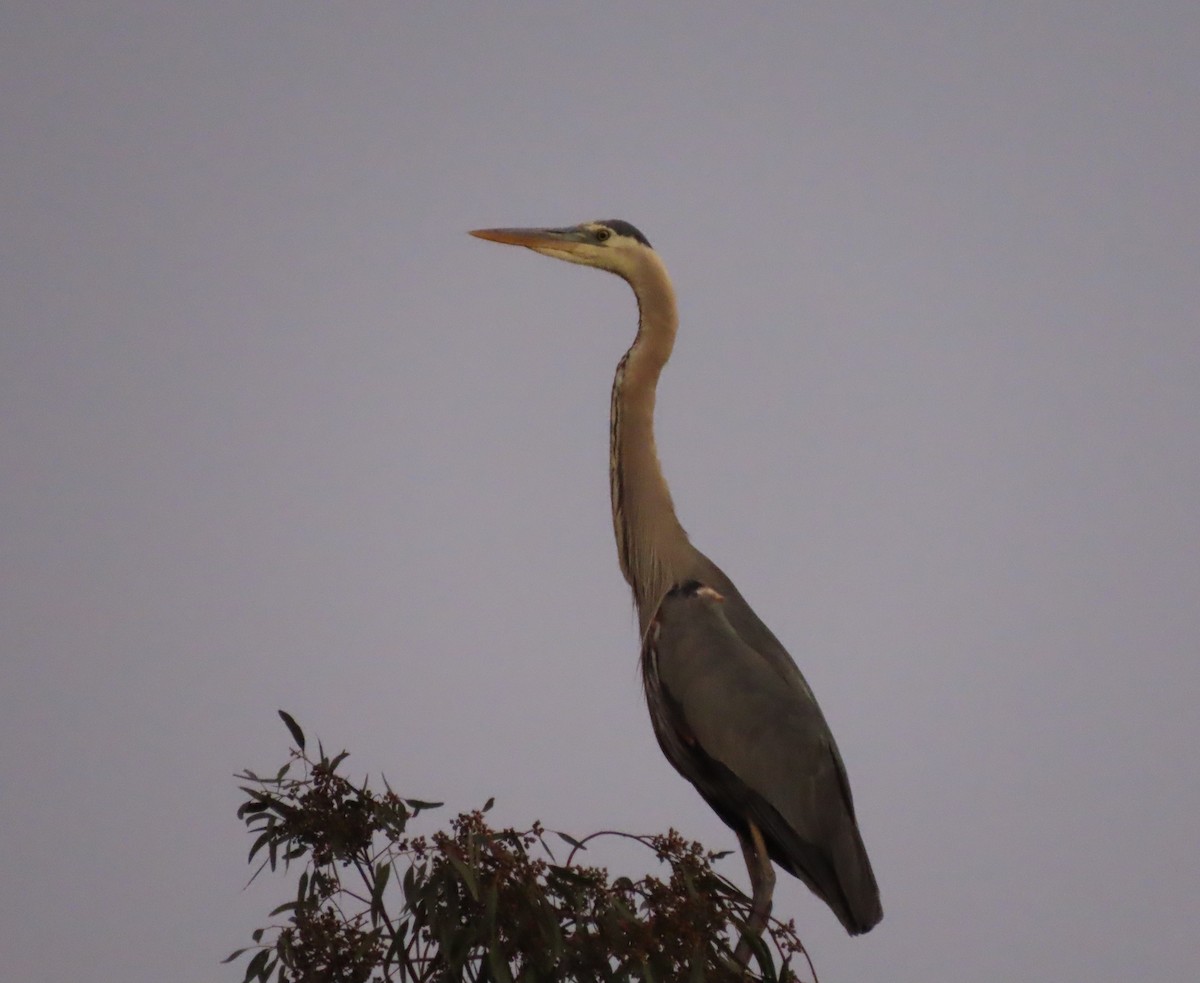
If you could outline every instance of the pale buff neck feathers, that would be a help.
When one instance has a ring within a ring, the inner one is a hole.
[[[679,522],[658,460],[653,427],[656,388],[661,371],[672,352],[678,321],[673,287],[664,267],[655,253],[647,248],[627,277],[640,302],[638,335],[618,366],[613,385],[611,415],[610,473],[613,520],[621,569],[634,594],[643,631],[663,594],[683,575],[685,566],[695,552]]]

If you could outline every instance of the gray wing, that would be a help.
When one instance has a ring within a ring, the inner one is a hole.
[[[643,676],[656,734],[669,760],[694,785],[728,825],[742,832],[752,820],[764,834],[773,860],[803,880],[833,909],[850,933],[866,932],[882,915],[876,883],[856,825],[846,774],[829,728],[807,685],[797,687],[734,630],[720,592],[692,581],[667,593],[648,628],[643,649]]]

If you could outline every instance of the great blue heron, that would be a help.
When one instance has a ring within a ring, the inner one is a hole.
[[[768,921],[775,880],[771,860],[794,875],[827,903],[851,935],[866,932],[883,918],[879,892],[857,824],[846,770],[833,737],[812,692],[787,651],[755,613],[726,575],[691,543],[677,517],[657,456],[653,425],[657,381],[672,351],[678,322],[674,291],[665,267],[643,234],[627,222],[609,219],[565,228],[504,228],[473,231],[478,238],[526,247],[541,254],[615,273],[630,283],[640,315],[636,337],[617,367],[612,390],[610,473],[612,512],[620,565],[636,601],[642,635],[641,669],[654,732],[666,757],[737,834],[751,879],[754,898],[746,933],[760,936]],[[736,955],[744,966],[751,952],[743,937]]]

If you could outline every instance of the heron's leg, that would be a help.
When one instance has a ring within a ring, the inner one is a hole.
[[[752,888],[752,905],[745,932],[739,942],[734,954],[735,961],[743,968],[747,966],[752,952],[749,937],[759,938],[767,926],[772,906],[772,899],[775,882],[775,875],[764,839],[756,824],[750,820],[747,833],[738,833]]]

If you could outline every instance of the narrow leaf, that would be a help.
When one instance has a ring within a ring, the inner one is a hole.
[[[272,828],[268,828],[256,839],[250,850],[247,862],[252,861],[257,852],[273,837],[274,831]]]
[[[488,946],[487,955],[488,966],[496,983],[513,983],[513,978],[508,964],[496,945],[492,944]]]
[[[452,852],[446,852],[445,855],[452,865],[467,888],[470,895],[474,901],[479,901],[479,891],[478,884],[473,870],[465,864]]]
[[[555,831],[557,835],[574,848],[582,850],[586,850],[588,848],[583,843],[566,833],[559,831]]]
[[[240,948],[231,953],[231,954],[221,961],[222,964],[226,964],[241,956],[248,948]]]
[[[384,891],[389,880],[392,868],[390,862],[382,862],[375,868],[375,883],[371,892],[370,906],[373,917],[377,913],[382,916],[383,910],[382,900]]]
[[[291,715],[284,710],[280,709],[278,713],[288,729],[299,750],[305,751],[305,736],[302,730]]]
[[[260,973],[270,957],[270,951],[266,949],[262,949],[251,959],[247,966],[243,982],[246,983]]]
[[[400,955],[400,950],[404,943],[408,922],[402,920],[398,925],[385,954],[378,964],[383,968],[386,974],[394,959]],[[408,978],[401,975],[401,979]]]
[[[271,808],[271,802],[259,800],[245,803],[238,809],[238,814],[239,818],[243,818],[248,815],[252,816],[267,811]]]

